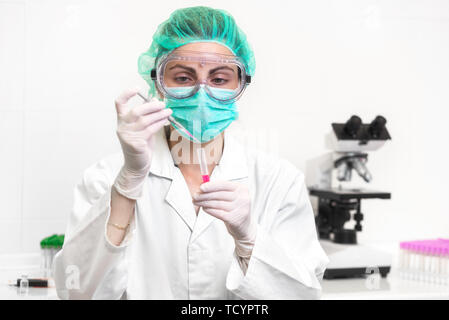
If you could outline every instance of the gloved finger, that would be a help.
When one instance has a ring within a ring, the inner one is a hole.
[[[231,191],[217,191],[215,192],[199,193],[194,195],[193,198],[196,201],[217,200],[228,201],[234,201],[237,197],[236,193],[235,193]]]
[[[167,119],[169,115],[173,114],[171,109],[162,109],[157,112],[151,113],[151,114],[139,117],[139,121],[138,119],[137,124],[138,129],[144,129],[150,125],[162,119]]]
[[[149,114],[160,110],[164,108],[165,108],[165,103],[156,99],[154,99],[149,102],[145,103],[142,104],[133,108],[132,110],[135,115],[138,116]]]
[[[164,109],[160,104],[145,103],[143,105],[130,109],[125,118],[126,121],[132,123],[136,122],[139,118],[148,114],[154,113]]]
[[[167,119],[165,118],[153,123],[147,127],[144,131],[144,132],[143,136],[145,140],[149,140],[153,134],[154,134],[160,130],[167,122]]]
[[[225,222],[227,221],[227,218],[228,212],[219,209],[203,207],[203,211],[218,219],[219,219]]]
[[[238,184],[234,182],[228,181],[212,181],[201,184],[200,189],[203,193],[213,192],[220,191],[233,191],[237,188]]]
[[[218,209],[229,212],[230,211],[233,209],[233,205],[232,203],[228,201],[214,200],[209,200],[207,201],[193,201],[193,204],[198,206],[216,209]]]
[[[126,114],[128,112],[128,108],[126,107],[126,103],[134,96],[136,95],[139,90],[136,88],[134,89],[129,89],[121,93],[115,100],[115,105],[117,114],[120,115]]]

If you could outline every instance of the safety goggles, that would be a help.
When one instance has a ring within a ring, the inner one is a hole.
[[[157,59],[156,68],[151,71],[151,77],[155,82],[158,89],[166,96],[176,99],[183,99],[188,98],[196,94],[200,88],[204,88],[206,92],[211,98],[223,103],[231,103],[237,100],[242,94],[247,86],[251,81],[251,76],[247,75],[245,66],[239,58],[233,55],[215,54],[192,51],[180,51],[166,54]]]

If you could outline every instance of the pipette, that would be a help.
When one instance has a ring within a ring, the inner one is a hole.
[[[204,148],[198,148],[197,150],[200,167],[200,171],[202,176],[203,183],[205,182],[209,182],[210,180],[207,164],[207,161],[205,152]],[[186,129],[178,122],[171,116],[169,116],[168,119],[171,123],[179,129],[184,132],[192,138],[195,142],[199,143],[201,142],[197,139]],[[149,99],[139,92],[136,93],[146,102],[149,102]]]
[[[200,170],[202,177],[203,183],[208,182],[210,181],[208,169],[206,156],[204,148],[198,148],[197,151],[198,159],[200,166]]]
[[[186,129],[177,121],[170,115],[168,118],[169,122],[177,128],[185,133],[193,139],[195,143],[200,143],[200,141],[196,138]],[[144,95],[139,92],[136,93],[146,102],[149,102],[150,100],[144,96]]]

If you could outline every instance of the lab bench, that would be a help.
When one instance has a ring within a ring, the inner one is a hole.
[[[380,242],[376,244],[371,244],[372,247],[391,256],[391,270],[385,278],[381,278],[380,275],[371,275],[364,278],[322,280],[322,295],[321,299],[326,300],[384,300],[433,299],[440,299],[449,300],[449,285],[439,284],[435,284],[413,280],[407,280],[400,277],[397,266],[398,262],[399,243],[393,242]]]
[[[357,279],[341,279],[323,280],[322,285],[322,300],[403,300],[416,299],[420,300],[429,299],[440,299],[449,300],[449,285],[442,285],[418,282],[419,281],[401,279],[397,274],[397,270],[393,269],[386,278],[374,277],[361,278]]]
[[[449,300],[449,285],[440,285],[423,283],[416,281],[401,279],[397,274],[396,268],[392,267],[392,270],[386,278],[371,276],[366,278],[352,279],[341,279],[323,280],[322,285],[323,290],[321,299],[325,300],[378,299],[444,299]],[[39,276],[41,257],[38,253],[34,254],[22,254],[0,255],[0,300],[8,299],[13,300],[21,299],[28,300],[53,300],[58,299],[55,288],[30,288],[27,296],[21,296],[17,287],[9,286],[7,282],[16,279],[23,274],[27,274],[29,278]]]

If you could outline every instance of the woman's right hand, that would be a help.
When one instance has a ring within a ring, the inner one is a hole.
[[[117,129],[117,134],[121,145],[124,158],[124,164],[116,180],[114,185],[117,191],[126,197],[133,199],[140,197],[142,185],[150,169],[154,139],[154,134],[160,130],[167,121],[168,117],[172,113],[171,109],[166,108],[164,103],[154,98],[149,102],[132,108],[128,105],[128,101],[137,94],[138,90],[129,90],[122,93],[115,101],[118,122]]]

